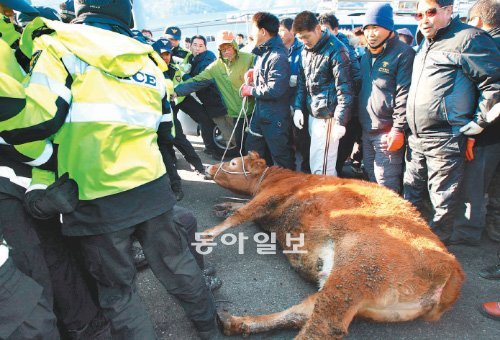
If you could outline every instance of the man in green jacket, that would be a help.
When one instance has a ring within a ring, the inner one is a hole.
[[[243,119],[238,119],[241,109],[247,115],[253,112],[254,100],[250,99],[243,105],[243,99],[240,95],[240,88],[244,83],[244,76],[247,70],[253,67],[254,59],[254,55],[239,51],[233,32],[227,31],[220,31],[217,36],[217,42],[219,53],[219,58],[198,75],[175,87],[175,93],[179,96],[184,96],[190,93],[206,88],[215,82],[222,96],[223,102],[227,109],[228,116],[214,117],[213,119],[221,131],[224,137],[224,142],[228,142],[235,124],[243,124]],[[239,145],[242,138],[239,127],[236,131],[236,139]]]

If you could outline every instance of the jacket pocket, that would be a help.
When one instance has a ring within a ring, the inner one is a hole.
[[[319,118],[328,118],[333,116],[334,99],[330,95],[330,90],[324,90],[316,95],[312,98],[311,107],[311,111],[313,116]]]

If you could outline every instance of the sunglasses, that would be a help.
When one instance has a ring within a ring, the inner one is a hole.
[[[430,8],[423,12],[417,12],[414,17],[417,21],[421,21],[424,17],[424,15],[428,18],[434,17],[437,13],[439,9],[443,9],[451,6],[443,6],[445,7],[435,8]]]

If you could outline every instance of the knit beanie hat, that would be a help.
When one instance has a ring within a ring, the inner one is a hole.
[[[75,13],[77,17],[85,15],[100,16],[106,18],[113,19],[129,28],[133,21],[132,14],[132,5],[131,0],[75,0],[74,5]]]
[[[378,3],[368,9],[365,15],[363,29],[367,26],[371,25],[378,26],[382,27],[388,30],[393,31],[394,29],[393,10],[390,4],[386,3]]]

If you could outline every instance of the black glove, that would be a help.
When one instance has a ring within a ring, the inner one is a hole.
[[[70,179],[68,173],[65,173],[45,190],[33,190],[27,193],[25,199],[25,206],[29,213],[36,218],[43,219],[47,219],[61,213],[64,214],[74,211],[79,201],[78,194],[78,188],[77,184],[74,180]]]

